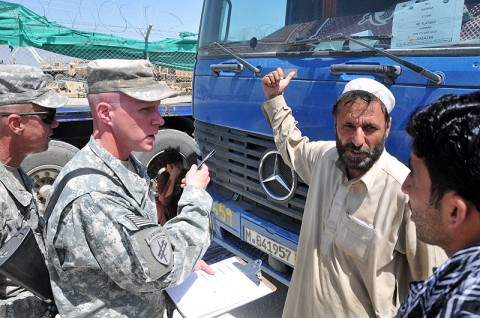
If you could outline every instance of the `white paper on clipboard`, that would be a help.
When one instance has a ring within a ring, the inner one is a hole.
[[[258,286],[234,265],[233,263],[242,261],[236,257],[232,257],[211,265],[216,275],[210,275],[202,271],[198,271],[192,272],[189,276],[182,284],[166,289],[167,292],[182,316],[188,318],[204,318],[215,317],[269,294],[276,290],[276,287],[272,285],[269,281],[263,278]]]

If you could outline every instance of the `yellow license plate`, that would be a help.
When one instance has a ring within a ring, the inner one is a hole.
[[[244,241],[254,246],[268,254],[273,256],[278,259],[283,261],[288,264],[292,266],[295,264],[296,252],[291,249],[260,234],[252,230],[245,227],[244,230]]]

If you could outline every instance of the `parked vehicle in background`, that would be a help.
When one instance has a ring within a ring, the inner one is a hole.
[[[374,78],[388,86],[396,97],[396,107],[392,113],[393,123],[386,147],[390,153],[405,163],[409,156],[409,139],[404,131],[404,126],[412,110],[430,103],[446,94],[463,94],[480,89],[480,0],[430,0],[420,1],[376,0],[368,1],[346,0],[205,0],[200,28],[193,85],[193,113],[195,121],[195,137],[202,155],[216,148],[216,154],[209,163],[211,182],[209,189],[214,199],[215,240],[232,252],[248,260],[263,259],[263,270],[287,285],[295,264],[298,239],[308,187],[283,161],[276,150],[271,131],[259,107],[264,100],[261,84],[262,76],[280,66],[287,73],[294,70],[297,74],[292,81],[286,98],[303,134],[314,140],[334,140],[334,124],[330,109],[348,81],[360,77]]]

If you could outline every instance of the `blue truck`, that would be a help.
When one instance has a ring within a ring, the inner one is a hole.
[[[214,239],[224,247],[247,260],[261,259],[264,271],[288,285],[295,264],[297,247],[308,186],[284,163],[276,150],[271,131],[262,113],[260,105],[265,99],[261,86],[261,77],[278,67],[297,73],[284,96],[302,132],[312,140],[335,140],[331,108],[347,82],[358,77],[372,78],[388,86],[396,97],[396,106],[392,113],[392,129],[386,145],[387,151],[406,163],[409,156],[409,139],[403,129],[413,109],[427,105],[443,95],[468,93],[480,89],[480,2],[476,0],[372,0],[368,1],[346,0],[205,0],[200,25],[193,85],[193,116],[195,120],[195,138],[200,152],[204,155],[215,148],[216,152],[209,162],[212,181],[208,189],[214,198],[213,219],[215,226]]]

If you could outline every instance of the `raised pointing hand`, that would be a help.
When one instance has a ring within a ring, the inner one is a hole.
[[[271,99],[282,94],[285,90],[296,73],[293,71],[288,74],[286,78],[284,78],[284,73],[282,68],[277,68],[277,69],[269,73],[262,78],[262,87],[267,99]]]

